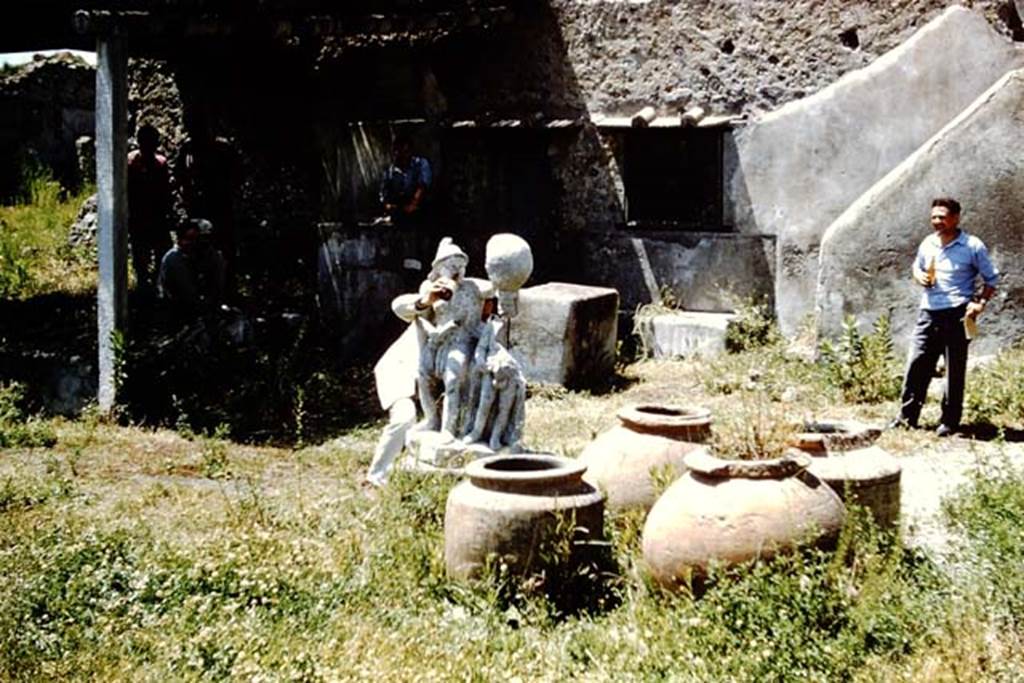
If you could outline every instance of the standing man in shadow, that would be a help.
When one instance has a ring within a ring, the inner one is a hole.
[[[226,139],[215,136],[206,112],[201,110],[186,110],[185,125],[189,135],[180,148],[174,166],[174,177],[179,189],[186,216],[205,218],[213,225],[212,244],[222,255],[226,265],[225,293],[229,298],[236,292],[237,256],[234,197],[238,189],[238,161],[235,149]]]
[[[148,299],[155,295],[157,275],[162,257],[171,246],[170,234],[170,218],[172,202],[170,171],[165,157],[157,153],[160,137],[156,128],[149,124],[142,124],[136,134],[138,149],[129,154],[127,164],[127,194],[129,209],[128,223],[132,262],[139,291]]]

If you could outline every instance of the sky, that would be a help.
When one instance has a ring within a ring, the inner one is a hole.
[[[31,61],[35,52],[16,52],[12,53],[0,53],[0,66],[9,64],[14,65],[25,63]],[[71,50],[65,50],[85,59],[89,63],[95,65],[96,60],[94,52]],[[48,55],[63,51],[64,50],[46,50],[39,53]]]

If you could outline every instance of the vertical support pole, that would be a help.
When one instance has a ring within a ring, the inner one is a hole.
[[[99,277],[97,292],[99,368],[98,401],[101,410],[109,411],[116,402],[117,339],[124,331],[127,318],[127,202],[126,130],[127,118],[127,59],[121,39],[114,37],[101,37],[97,44],[96,95],[96,165],[98,224],[97,243],[98,247]]]

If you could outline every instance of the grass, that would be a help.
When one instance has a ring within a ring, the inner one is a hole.
[[[608,515],[616,572],[592,585],[608,598],[581,611],[566,611],[531,585],[498,581],[466,586],[448,581],[443,570],[443,512],[450,481],[397,474],[387,489],[367,491],[358,486],[380,424],[350,428],[328,442],[292,449],[237,445],[222,436],[118,426],[91,412],[76,420],[50,420],[58,442],[51,446],[0,449],[0,573],[8,579],[0,585],[0,680],[218,680],[566,680],[970,680],[1011,675],[1021,661],[1021,538],[1016,522],[1024,512],[1024,478],[1004,466],[998,478],[982,472],[949,508],[965,534],[960,554],[979,569],[970,581],[959,581],[923,555],[872,529],[862,515],[853,515],[837,555],[813,551],[716,576],[700,599],[663,593],[647,581],[639,548],[640,516]],[[537,389],[529,399],[527,441],[534,447],[575,456],[594,435],[612,425],[616,407],[641,400],[706,404],[725,415],[736,394],[707,391],[707,365],[648,360],[624,368],[626,390],[605,395]],[[786,374],[812,371],[761,351],[730,357],[732,375],[718,367],[719,380],[777,387],[797,412],[811,409],[812,395],[787,393]],[[838,404],[837,412],[868,418],[872,406]],[[935,437],[922,434],[919,446],[935,445]]]
[[[287,356],[265,366],[283,394],[294,394],[286,424],[295,435],[291,449],[234,443],[221,415],[189,415],[200,403],[183,401],[177,431],[116,424],[91,410],[74,420],[27,417],[17,387],[0,391],[0,680],[480,680],[696,681],[847,680],[869,681],[1014,680],[1024,668],[1024,535],[1024,475],[997,454],[1012,444],[978,444],[983,469],[945,505],[948,522],[958,535],[953,567],[877,531],[862,512],[853,511],[836,553],[811,550],[763,564],[714,573],[700,598],[664,593],[648,581],[640,551],[642,514],[608,514],[607,527],[615,571],[563,583],[577,593],[550,598],[538,583],[501,576],[471,586],[450,582],[444,573],[443,516],[450,481],[398,473],[383,491],[360,487],[381,423],[352,424],[372,397],[368,373],[312,374],[296,384]],[[893,372],[885,343],[867,344],[853,334],[829,367],[787,354],[781,341],[751,309],[742,352],[707,361],[643,361],[626,366],[604,394],[531,387],[525,440],[533,449],[575,456],[629,403],[656,402],[707,406],[721,426],[734,422],[732,446],[740,445],[753,400],[762,437],[777,423],[829,417],[882,422],[896,411],[888,392],[852,393],[849,378],[867,370],[878,387],[889,387]],[[22,297],[75,285],[76,276],[59,278],[65,222],[59,191],[42,181],[31,206],[4,207],[2,242],[28,276],[3,295]],[[988,369],[972,371],[968,391],[968,417],[1008,432],[1021,426],[1023,351],[1010,349]],[[938,448],[934,434],[897,430],[885,433],[879,444],[897,454]]]
[[[95,255],[88,249],[70,247],[67,242],[69,228],[73,222],[82,203],[94,190],[88,187],[69,195],[48,174],[37,171],[26,171],[24,201],[11,206],[0,206],[0,299],[22,299],[44,293],[61,292],[75,294],[95,289]]]

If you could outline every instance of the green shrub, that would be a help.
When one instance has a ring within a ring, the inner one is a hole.
[[[777,325],[771,305],[767,302],[748,299],[737,304],[735,310],[736,318],[727,326],[725,340],[726,349],[731,352],[736,353],[779,344],[782,338]]]
[[[977,423],[986,423],[1001,426],[1024,426],[1024,346],[1002,351],[992,363],[973,371],[968,378],[965,399],[965,407],[971,421]]]
[[[871,334],[864,335],[860,332],[856,319],[850,315],[844,321],[841,335],[834,343],[825,339],[821,347],[823,365],[827,382],[841,391],[845,401],[856,403],[874,403],[898,398],[900,390],[900,369],[894,355],[889,317],[884,315],[875,320]]]
[[[772,401],[820,406],[822,399],[834,391],[825,381],[820,365],[800,357],[787,354],[782,345],[775,345],[740,354],[723,354],[706,362],[699,368],[698,375],[705,391],[711,395],[730,395],[743,391],[755,391],[763,393]]]
[[[24,387],[16,382],[8,384],[0,384],[0,447],[44,447],[53,445],[57,440],[56,435],[51,426],[35,417],[27,417],[21,407],[24,400]]]

